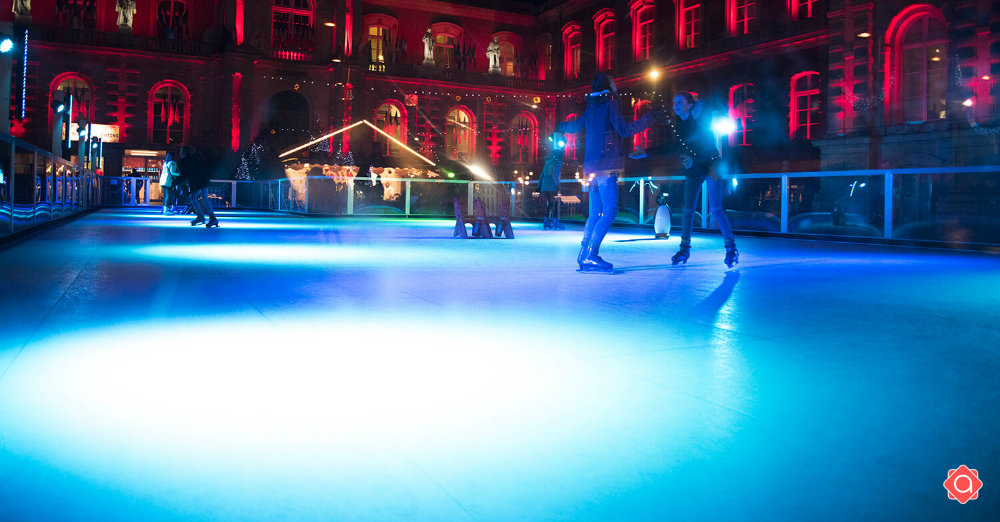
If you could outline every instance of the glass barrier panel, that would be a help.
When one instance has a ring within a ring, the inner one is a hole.
[[[14,214],[15,230],[23,229],[37,223],[48,221],[50,217],[50,207],[46,199],[47,184],[44,172],[35,172],[35,152],[16,146],[14,160],[15,192],[13,199],[15,207]]]
[[[892,238],[897,239],[922,240],[965,243],[1000,244],[1000,172],[984,172],[980,173],[936,174],[893,174],[893,227]]]
[[[102,204],[108,206],[120,206],[125,204],[126,191],[126,186],[128,182],[127,178],[115,177],[103,177],[100,181],[102,186]]]
[[[226,209],[232,207],[232,183],[228,181],[212,181],[209,185],[207,192],[208,199],[213,209]]]
[[[309,213],[340,215],[347,214],[348,197],[350,196],[349,187],[349,181],[346,177],[337,179],[326,177],[315,177],[309,179]]]
[[[789,177],[789,233],[865,237],[882,237],[884,222],[884,176],[869,176]]]
[[[403,215],[405,211],[405,200],[399,193],[392,190],[386,191],[386,186],[381,183],[380,178],[362,177],[354,177],[354,214],[361,215]]]
[[[510,185],[502,183],[490,182],[470,182],[472,187],[472,194],[474,199],[479,198],[483,203],[487,216],[497,216],[501,214],[501,206],[506,206],[509,213],[514,211],[510,209],[511,201]]]
[[[588,207],[588,193],[583,185],[575,179],[568,181],[563,179],[559,187],[560,204],[557,213],[561,220],[572,221],[584,221],[587,219]]]
[[[680,227],[684,203],[684,180],[652,179],[645,182],[643,196],[645,200],[644,207],[644,224],[653,224],[661,201],[665,203],[670,212],[672,226]],[[701,221],[700,206],[698,206],[694,218],[693,227],[702,227]]]
[[[722,182],[723,197],[722,202],[727,216],[734,230],[749,230],[771,232],[780,232],[781,226],[781,178],[753,178],[723,177]],[[714,229],[718,226],[710,221]]]
[[[641,183],[637,180],[631,180],[627,181],[619,179],[618,186],[618,213],[614,222],[617,223],[636,224],[640,223],[639,205],[642,194],[640,190]]]
[[[472,210],[468,208],[468,182],[462,181],[439,181],[412,179],[410,185],[410,215],[455,218],[453,199],[458,198],[464,215],[470,215]]]
[[[13,157],[13,147],[12,143],[0,141],[0,237],[10,234],[13,230],[13,213],[14,209],[12,197],[13,193],[12,183],[14,182],[12,165]]]
[[[260,209],[267,208],[265,196],[266,194],[266,182],[248,181],[236,181],[236,200],[233,207],[242,208]]]

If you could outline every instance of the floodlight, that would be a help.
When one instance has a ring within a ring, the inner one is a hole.
[[[14,40],[8,35],[4,34],[0,34],[0,53],[4,54],[11,53],[14,47]]]
[[[736,125],[734,121],[727,117],[718,117],[712,120],[711,127],[714,133],[718,136],[727,135],[733,133],[736,129]]]

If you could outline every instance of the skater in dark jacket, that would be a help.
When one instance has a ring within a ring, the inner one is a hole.
[[[197,216],[191,223],[192,227],[204,222],[207,228],[218,227],[219,223],[215,215],[208,197],[208,188],[210,184],[210,174],[201,155],[192,147],[185,146],[180,149],[180,164],[181,176],[188,183],[190,190],[190,203]],[[205,214],[209,215],[209,221],[205,222]]]
[[[721,157],[714,132],[711,127],[711,116],[703,114],[702,105],[691,92],[680,92],[673,99],[673,109],[677,117],[671,124],[674,129],[676,146],[686,175],[684,186],[684,207],[682,218],[680,250],[672,257],[672,264],[686,263],[690,255],[693,216],[703,182],[707,184],[707,193],[710,212],[718,225],[725,242],[726,254],[724,262],[730,268],[738,262],[739,254],[736,249],[734,237],[730,223],[722,206],[722,198],[724,187],[724,180],[718,175],[717,167]]]
[[[563,160],[565,142],[562,133],[556,133],[551,139],[552,143],[550,152],[546,159],[539,181],[538,188],[545,204],[546,217],[544,218],[543,229],[562,230],[566,228],[559,223],[557,194],[559,190],[560,177]]]
[[[613,266],[598,256],[600,245],[618,212],[618,176],[624,167],[624,155],[622,151],[622,138],[632,136],[648,128],[655,120],[654,111],[649,112],[637,121],[629,122],[624,118],[619,107],[613,79],[604,73],[599,73],[592,82],[592,92],[586,95],[587,106],[584,112],[578,119],[561,124],[559,131],[568,134],[575,134],[585,130],[585,150],[583,166],[584,173],[589,183],[589,213],[577,261],[581,272],[612,272]]]

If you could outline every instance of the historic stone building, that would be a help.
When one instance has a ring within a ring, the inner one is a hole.
[[[735,169],[760,172],[996,163],[999,107],[995,76],[1000,74],[1000,2],[973,0],[950,2],[774,0],[673,0],[507,2],[260,0],[7,0],[1,9],[19,43],[28,32],[27,64],[19,47],[13,57],[11,134],[47,148],[51,142],[52,98],[74,92],[74,119],[103,125],[108,175],[137,169],[136,151],[159,151],[189,143],[215,152],[223,176],[255,138],[281,150],[364,118],[429,157],[477,162],[510,180],[514,169],[537,170],[555,125],[582,112],[582,98],[595,72],[608,71],[617,78],[623,110],[634,117],[666,101],[675,89],[695,90],[716,113],[727,113],[738,125],[726,139]],[[406,165],[415,160],[393,142],[359,126],[312,148],[314,156],[350,151],[367,162]],[[673,156],[659,146],[669,141],[665,128],[653,128],[633,140],[651,151],[650,159],[629,165],[639,173],[667,174],[675,167]],[[568,169],[581,154],[572,140],[566,152]]]

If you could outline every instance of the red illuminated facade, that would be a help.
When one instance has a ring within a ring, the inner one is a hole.
[[[717,114],[728,114],[737,125],[727,141],[730,156],[742,171],[976,164],[997,161],[996,128],[1000,114],[1000,9],[995,1],[973,0],[950,2],[775,0],[640,0],[483,4],[472,2],[369,0],[137,0],[135,13],[125,26],[113,0],[62,1],[34,0],[28,14],[14,15],[9,0],[0,3],[0,17],[30,34],[24,117],[11,123],[12,134],[45,147],[51,140],[51,97],[69,91],[75,94],[74,118],[118,128],[118,144],[107,144],[108,174],[116,173],[115,158],[132,149],[164,150],[188,143],[214,151],[224,164],[241,154],[254,139],[268,139],[278,148],[314,137],[363,118],[426,155],[480,163],[508,180],[513,170],[537,171],[555,124],[583,111],[583,96],[597,71],[609,71],[617,80],[624,113],[637,116],[668,103],[675,88],[696,91]],[[399,147],[360,128],[326,143],[328,155],[345,152],[400,166],[412,160]],[[671,163],[668,130],[656,127],[632,139],[649,150],[650,159],[629,166],[638,170]],[[566,151],[568,173],[582,156],[571,136]],[[494,40],[499,47],[494,68],[486,50]],[[424,55],[427,33],[434,48]]]

